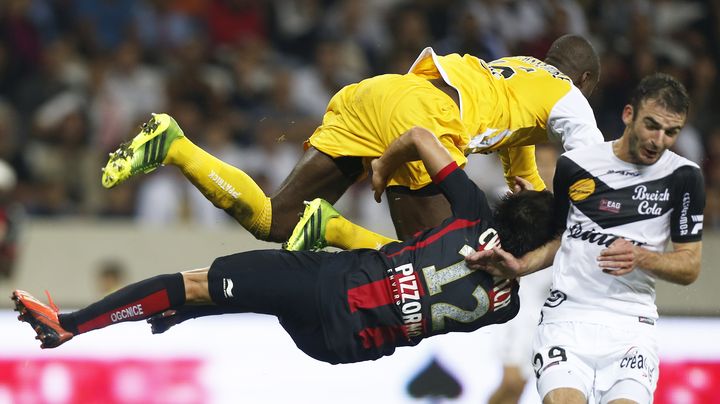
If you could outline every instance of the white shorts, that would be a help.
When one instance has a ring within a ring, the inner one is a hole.
[[[537,380],[537,387],[541,398],[556,388],[573,388],[581,391],[590,402],[605,403],[613,399],[624,398],[641,403],[651,403],[659,372],[659,365],[655,326],[641,323],[635,325],[618,328],[595,324],[576,322],[553,322],[539,324],[533,345],[533,364]]]

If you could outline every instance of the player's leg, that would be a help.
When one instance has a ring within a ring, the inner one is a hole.
[[[304,210],[304,201],[309,201],[315,198],[322,198],[332,203],[336,202],[357,179],[363,174],[361,159],[349,157],[334,159],[313,147],[309,147],[291,172],[271,198],[273,217],[270,238],[276,241],[286,241],[289,237],[298,221],[300,213]]]
[[[386,244],[395,240],[373,232],[351,222],[345,218],[328,202],[319,197],[311,201],[307,201],[303,214],[284,247],[286,250],[293,251],[318,250],[328,246],[336,247],[347,250],[362,248],[377,249]]]
[[[324,252],[291,252],[280,250],[266,250],[241,253],[219,258],[214,261],[208,273],[209,292],[213,302],[221,308],[229,308],[250,312],[275,315],[300,349],[313,358],[332,363],[340,362],[337,357],[328,347],[322,325],[321,304],[317,293],[320,280],[320,269],[325,259],[336,255]]]
[[[375,248],[393,240],[350,222],[337,212],[332,206],[349,187],[363,175],[364,167],[361,159],[356,157],[345,157],[331,158],[311,146],[272,198],[273,224],[271,238],[287,240],[287,250],[296,251],[321,248],[328,245],[344,249]],[[311,201],[317,198],[328,201],[324,203],[318,200],[309,212],[305,207],[305,212],[298,224],[298,213],[303,211],[303,201]],[[293,232],[293,228],[297,228],[299,232]]]
[[[317,198],[307,206],[301,219],[290,236],[286,245],[286,250],[297,251],[321,248],[328,245],[345,249],[368,248],[376,249],[390,242],[397,241],[388,237],[372,232],[347,220],[329,204]],[[402,240],[406,240],[412,237],[418,231],[439,225],[443,220],[451,216],[450,204],[438,188],[432,184],[418,190],[411,190],[407,187],[401,186],[391,186],[387,188],[386,193],[391,215],[398,237]]]
[[[503,368],[503,374],[500,384],[496,389],[488,400],[488,404],[514,404],[518,403],[526,385],[527,380],[524,376],[522,370],[519,366],[511,365],[505,365]]]
[[[640,383],[634,380],[627,379],[618,382],[606,393],[602,396],[601,404],[640,404],[652,402],[652,394]]]
[[[181,273],[156,276],[127,286],[82,309],[66,314],[58,314],[57,308],[50,300],[50,306],[45,305],[34,298],[27,292],[16,290],[12,295],[16,308],[20,313],[19,320],[27,322],[33,327],[42,343],[41,348],[53,348],[71,339],[73,336],[101,328],[120,322],[141,320],[160,312],[189,303],[210,302],[208,292],[202,293],[202,284],[187,283]]]
[[[269,198],[249,175],[241,170],[218,159],[194,144],[187,138],[173,118],[166,114],[155,114],[131,142],[124,144],[112,154],[103,172],[103,186],[110,188],[136,175],[152,171],[162,164],[177,166],[188,179],[217,207],[226,211],[258,239],[279,242],[286,241],[297,221],[297,216],[303,209],[302,201],[320,197],[335,202],[362,172],[362,164],[359,159],[348,158],[333,159],[311,147],[303,156],[293,171],[273,197]]]
[[[226,211],[258,239],[266,240],[270,231],[271,221],[271,205],[269,199],[255,182],[244,172],[216,158],[191,142],[185,135],[173,118],[166,114],[156,114],[144,125],[141,131],[132,141],[122,144],[116,152],[112,153],[103,173],[102,182],[106,188],[111,188],[136,175],[150,172],[162,165],[176,165],[190,181],[217,207]]]
[[[543,400],[543,404],[583,404],[587,403],[587,399],[583,393],[579,390],[571,388],[557,388],[550,391],[544,396]]]
[[[654,325],[637,322],[632,322],[628,324],[619,324],[615,327],[605,327],[601,330],[605,343],[613,345],[613,351],[607,354],[597,371],[596,382],[597,390],[595,395],[600,403],[605,404],[611,403],[615,404],[648,403],[652,400],[659,374],[659,364],[657,344]]]
[[[416,191],[411,191],[407,187],[393,186],[387,188],[386,192],[389,208],[398,237],[404,241],[419,231],[439,225],[444,220],[451,216],[452,212],[449,203],[441,192],[433,184]]]
[[[80,310],[62,315],[51,301],[49,306],[38,301],[26,292],[15,290],[12,297],[20,314],[19,320],[29,323],[35,330],[43,348],[54,348],[80,334],[125,321],[138,321],[170,309],[199,305],[206,307],[214,303],[227,312],[252,312],[279,316],[281,322],[291,321],[295,330],[303,329],[315,336],[322,336],[316,294],[320,262],[324,253],[295,253],[273,250],[242,253],[216,259],[210,268],[157,276],[129,285]],[[308,344],[307,349],[320,359],[320,353],[326,348],[324,340]]]
[[[325,353],[324,339],[321,328],[315,294],[317,278],[317,270],[320,266],[320,261],[325,253],[292,253],[284,251],[268,250],[236,254],[216,259],[207,274],[209,292],[212,297],[213,304],[196,306],[185,305],[149,318],[153,333],[162,333],[173,326],[190,319],[207,316],[231,313],[253,312],[277,315],[283,325],[303,351],[318,359],[333,361]]]
[[[538,326],[533,344],[533,351],[532,362],[537,380],[537,390],[544,404],[586,404],[594,384],[594,363],[597,358],[578,354],[573,347],[579,341],[589,341],[595,336],[573,323],[567,322],[565,323],[543,323]]]
[[[532,365],[529,360],[533,354],[533,338],[540,319],[540,313],[550,289],[552,281],[552,271],[548,270],[538,271],[521,279],[519,295],[521,306],[519,312],[513,319],[506,323],[498,326],[495,333],[496,350],[503,363],[503,374],[500,384],[489,399],[488,404],[519,403],[528,380],[534,377]]]

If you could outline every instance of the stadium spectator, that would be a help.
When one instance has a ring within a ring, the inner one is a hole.
[[[125,284],[125,280],[127,277],[127,271],[125,265],[120,259],[108,258],[98,264],[97,275],[97,285],[100,299],[120,289]]]
[[[99,199],[98,192],[102,189],[95,185],[96,169],[98,162],[97,155],[91,151],[89,141],[90,134],[85,97],[75,92],[66,91],[50,99],[39,107],[33,121],[34,125],[34,136],[27,146],[26,153],[30,162],[29,167],[34,181],[38,184],[37,191],[41,194],[33,203],[27,205],[28,210],[36,215],[53,216],[94,211]]]
[[[17,183],[15,172],[9,164],[0,159],[0,280],[5,279],[9,279],[13,277],[18,253],[18,240],[21,224],[24,214],[23,210],[16,200],[14,191]]]
[[[82,42],[81,48],[90,55],[115,52],[121,45],[127,41],[134,28],[135,14],[142,0],[110,0],[99,2],[93,0],[75,0],[70,10],[75,29],[77,33],[76,37]]]
[[[484,21],[482,17],[483,10],[481,5],[477,3],[467,3],[465,6],[457,10],[453,15],[458,22],[449,27],[447,35],[439,40],[435,47],[438,53],[445,54],[450,53],[471,54],[483,60],[494,60],[509,54],[506,48],[504,41],[489,27],[489,21]]]
[[[139,117],[160,110],[167,108],[165,77],[158,68],[144,62],[142,56],[142,50],[136,42],[126,40],[118,45],[107,68],[101,71],[97,91],[91,104],[94,133],[94,143],[103,151],[108,151],[112,145],[122,140],[132,129]]]
[[[342,87],[362,78],[354,75],[354,71],[345,68],[346,61],[342,52],[342,44],[338,41],[330,38],[317,41],[314,51],[314,63],[308,67],[299,69],[293,73],[291,92],[291,99],[295,108],[310,116],[321,117],[326,111],[329,101]]]

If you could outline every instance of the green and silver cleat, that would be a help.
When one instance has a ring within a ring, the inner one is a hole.
[[[340,213],[328,202],[320,198],[317,198],[310,202],[304,201],[306,207],[300,220],[294,229],[289,239],[282,247],[289,251],[314,251],[324,249],[328,244],[325,235],[327,223],[331,218],[341,217]]]
[[[115,152],[111,153],[107,164],[102,170],[102,185],[106,188],[111,188],[138,174],[149,173],[162,164],[173,141],[184,136],[183,131],[172,117],[166,114],[154,114],[148,122],[143,124],[140,133],[134,137],[131,141],[123,143]]]

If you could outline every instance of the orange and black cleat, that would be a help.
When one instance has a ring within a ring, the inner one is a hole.
[[[36,299],[27,292],[20,290],[14,290],[11,297],[15,305],[15,310],[19,312],[18,320],[30,324],[37,334],[35,338],[41,341],[41,348],[54,348],[73,338],[74,335],[70,332],[63,329],[60,324],[58,317],[58,309],[50,297],[49,293],[45,291],[50,305],[46,305]]]

